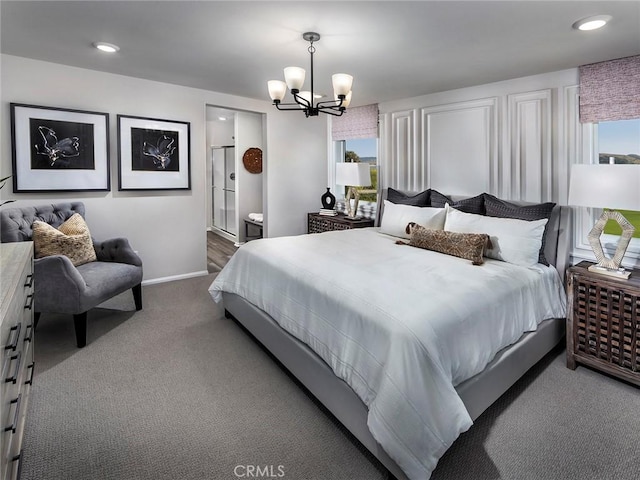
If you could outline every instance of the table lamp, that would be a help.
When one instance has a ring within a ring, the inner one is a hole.
[[[356,162],[345,162],[336,164],[336,184],[339,185],[349,186],[345,199],[345,204],[348,218],[355,219],[357,214],[359,199],[359,193],[355,187],[371,186],[371,177],[369,164]],[[353,205],[351,203],[351,198],[355,199]]]
[[[640,210],[640,165],[626,164],[615,165],[611,164],[573,164],[571,170],[569,196],[568,201],[569,205],[587,207],[606,208],[588,235],[588,240],[592,248],[598,263],[589,267],[590,271],[604,274],[623,279],[629,278],[631,272],[619,267],[635,230],[633,226],[618,210]],[[608,258],[604,253],[600,239],[606,223],[611,219],[616,221],[622,229],[622,234],[618,242],[616,250],[612,258]]]

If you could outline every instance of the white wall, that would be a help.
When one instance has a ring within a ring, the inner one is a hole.
[[[268,116],[278,115],[279,124],[274,129],[274,123],[269,120],[267,124],[267,143],[269,147],[266,162],[263,157],[263,171],[267,176],[265,187],[267,209],[265,213],[266,233],[268,237],[307,233],[307,219],[306,212],[317,212],[321,206],[320,197],[326,192],[327,180],[328,147],[327,136],[327,118],[322,116],[306,118],[297,112],[277,112]],[[301,210],[306,213],[300,215]]]
[[[83,201],[87,209],[87,220],[93,235],[100,239],[116,236],[127,236],[144,261],[145,283],[202,274],[206,273],[206,163],[209,147],[206,141],[206,104],[241,110],[266,113],[266,141],[264,156],[267,177],[263,195],[265,214],[272,222],[265,233],[269,236],[300,234],[306,231],[306,212],[314,208],[326,185],[326,124],[315,119],[305,120],[301,112],[277,112],[268,102],[44,62],[13,56],[1,55],[1,81],[0,176],[11,175],[10,102],[110,113],[110,153],[112,188],[110,192],[68,192],[33,194],[13,194],[9,184],[0,191],[0,199],[17,199],[14,207],[77,200]],[[185,121],[191,122],[191,171],[192,189],[188,191],[117,191],[117,114]]]

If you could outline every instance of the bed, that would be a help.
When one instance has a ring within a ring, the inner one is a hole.
[[[565,310],[562,276],[567,257],[566,212],[555,206],[546,226],[544,253],[554,266],[521,266],[489,258],[480,267],[460,258],[397,244],[398,239],[383,233],[380,227],[260,240],[246,244],[235,254],[209,289],[215,301],[223,301],[226,314],[238,321],[314,394],[397,479],[428,479],[441,456],[462,431],[563,338]]]

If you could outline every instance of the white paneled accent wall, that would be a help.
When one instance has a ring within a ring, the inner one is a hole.
[[[389,141],[391,148],[391,156],[397,161],[389,162],[385,162],[381,164],[384,171],[384,178],[388,179],[389,184],[406,185],[408,189],[419,189],[423,185],[421,176],[416,173],[416,168],[418,164],[416,150],[416,112],[412,111],[401,111],[390,114],[390,136]]]
[[[460,195],[475,195],[486,191],[504,199],[537,202],[550,201],[567,204],[569,165],[577,161],[583,151],[576,142],[581,129],[577,123],[578,108],[576,100],[578,79],[577,68],[440,93],[380,104],[381,128],[380,148],[381,186],[418,191],[432,187],[444,193]]]
[[[506,140],[510,143],[509,151],[510,163],[504,165],[506,176],[510,180],[503,193],[510,197],[517,198],[524,201],[537,202],[549,201],[553,199],[551,134],[552,126],[551,103],[551,89],[547,89],[539,91],[508,95],[508,130],[506,134]]]
[[[453,192],[471,196],[484,191],[497,191],[497,111],[498,98],[491,98],[425,108],[421,109],[422,128],[420,136],[423,140],[422,158],[417,159],[416,171],[423,174],[422,183],[443,192]]]

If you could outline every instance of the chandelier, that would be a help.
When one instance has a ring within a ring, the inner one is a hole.
[[[351,102],[351,88],[353,79],[351,75],[340,73],[332,75],[332,81],[334,92],[334,100],[314,102],[319,95],[314,94],[313,57],[315,50],[314,43],[320,39],[320,34],[313,32],[307,32],[302,35],[304,40],[310,43],[308,50],[310,54],[310,91],[301,91],[305,78],[305,69],[298,67],[286,67],[284,71],[285,81],[275,80],[268,81],[268,88],[271,99],[278,110],[298,111],[302,108],[306,117],[317,116],[321,112],[337,116],[341,116]],[[288,87],[296,103],[281,103]]]

